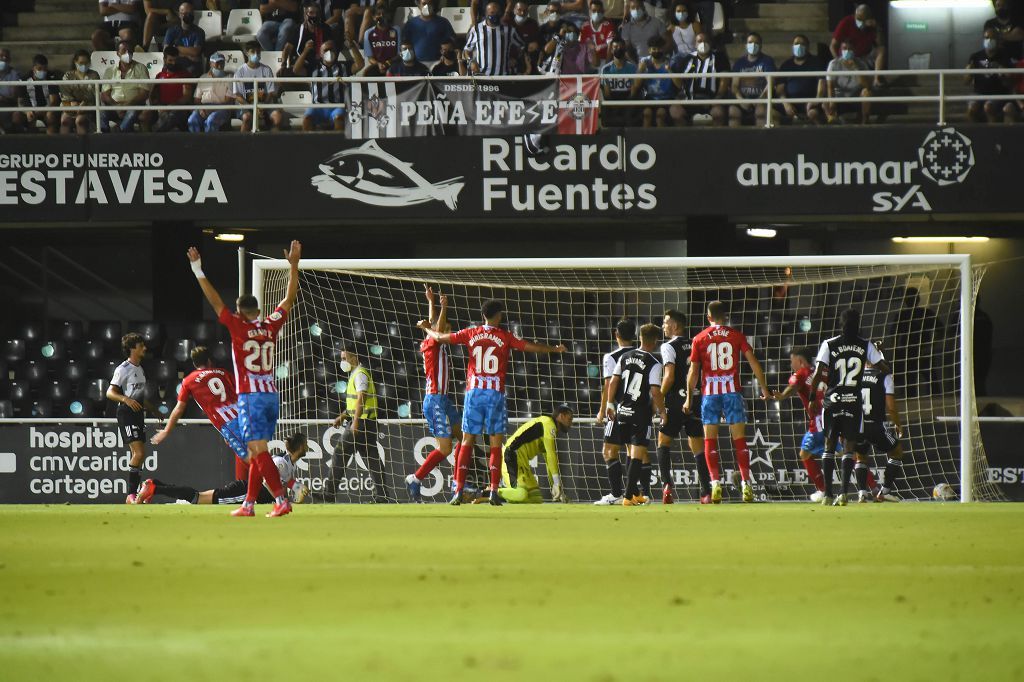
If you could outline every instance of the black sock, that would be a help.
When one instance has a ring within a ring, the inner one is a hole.
[[[641,474],[641,469],[642,463],[637,459],[630,458],[627,467],[627,481],[625,491],[625,498],[631,498],[638,494],[638,484]]]
[[[864,491],[868,490],[867,481],[868,468],[866,463],[858,462],[855,466],[854,473],[855,473],[858,491]]]
[[[177,499],[184,500],[194,503],[193,501],[197,499],[198,491],[192,487],[184,486],[178,486],[165,484],[154,481],[155,485],[155,494]]]
[[[850,455],[843,455],[841,462],[841,472],[842,494],[846,495],[849,489],[851,476],[854,468],[854,458]]]
[[[835,470],[835,452],[825,452],[822,456],[821,462],[822,466],[824,483],[824,495],[829,498],[833,497],[833,478]]]
[[[710,482],[710,475],[703,452],[701,452],[694,455],[696,464],[696,468],[699,484],[699,491],[701,496],[710,494],[711,487]]]
[[[622,497],[623,493],[623,467],[621,461],[617,458],[606,462],[607,474],[611,492],[616,497]]]
[[[651,496],[650,488],[651,478],[653,467],[650,463],[641,463],[640,485],[640,489],[643,495],[647,497]]]
[[[135,494],[139,489],[141,482],[141,467],[130,467],[128,474],[128,490],[129,494]]]
[[[902,473],[903,465],[902,461],[888,457],[884,474],[884,482],[883,487],[889,491],[894,491],[897,489],[898,479]]]
[[[659,470],[663,485],[668,485],[674,488],[674,482],[672,478],[671,467],[671,451],[670,447],[662,446],[657,447],[657,453]]]

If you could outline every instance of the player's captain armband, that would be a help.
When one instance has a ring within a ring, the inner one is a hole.
[[[197,279],[205,278],[205,275],[202,269],[201,259],[199,259],[190,262],[191,267]]]
[[[268,319],[275,322],[281,320],[283,316],[281,312],[277,310],[273,311],[268,317]]]

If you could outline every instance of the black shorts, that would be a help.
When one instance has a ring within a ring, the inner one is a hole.
[[[681,432],[685,431],[687,437],[703,438],[703,425],[700,416],[699,408],[694,410],[691,414],[687,414],[682,411],[682,406],[667,408],[668,420],[660,426],[659,432],[673,438],[678,438]]]
[[[888,454],[894,450],[899,444],[895,426],[892,422],[865,422],[864,429],[856,449],[860,454],[868,454],[868,445],[872,446],[877,452]]]
[[[862,421],[862,415],[840,410],[826,410],[824,414],[824,432],[826,439],[833,439],[844,438],[850,443],[856,443],[861,439]]]
[[[213,504],[241,504],[245,499],[248,485],[246,480],[236,480],[214,489],[213,494]],[[257,503],[262,504],[271,504],[275,501],[273,495],[265,488],[267,487],[262,485],[257,499]]]
[[[118,428],[122,437],[126,443],[141,442],[145,442],[145,426],[144,424],[145,414],[143,410],[136,412],[126,407],[119,406],[116,413]]]
[[[618,421],[609,422],[606,432],[605,442],[622,446],[631,445],[648,448],[653,435],[653,428],[649,421],[637,423]]]

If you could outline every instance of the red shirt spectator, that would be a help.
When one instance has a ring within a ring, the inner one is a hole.
[[[841,45],[844,41],[848,41],[856,57],[863,58],[872,52],[877,42],[877,30],[875,25],[864,22],[861,28],[857,28],[857,21],[854,15],[850,15],[843,18],[837,26],[833,34],[833,38],[837,45]]]
[[[183,97],[186,83],[171,83],[167,84],[157,84],[155,87],[156,94],[154,96],[154,103],[168,105],[178,103]],[[181,68],[175,64],[174,70],[170,70],[166,67],[159,72],[156,77],[157,80],[176,78],[191,78],[192,74],[187,69]]]
[[[606,20],[602,17],[600,23],[595,27],[592,21],[588,21],[584,23],[580,31],[580,43],[584,45],[592,45],[596,52],[599,62],[602,63],[609,59],[609,47],[616,33],[615,27],[611,21]]]

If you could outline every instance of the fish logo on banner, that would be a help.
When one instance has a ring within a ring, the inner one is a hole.
[[[412,164],[401,160],[380,148],[375,140],[370,140],[359,147],[337,153],[318,166],[322,174],[312,176],[311,182],[319,192],[336,199],[349,199],[373,206],[388,207],[404,207],[435,201],[443,203],[452,211],[456,210],[458,197],[465,184],[462,176],[431,183],[413,169]]]

